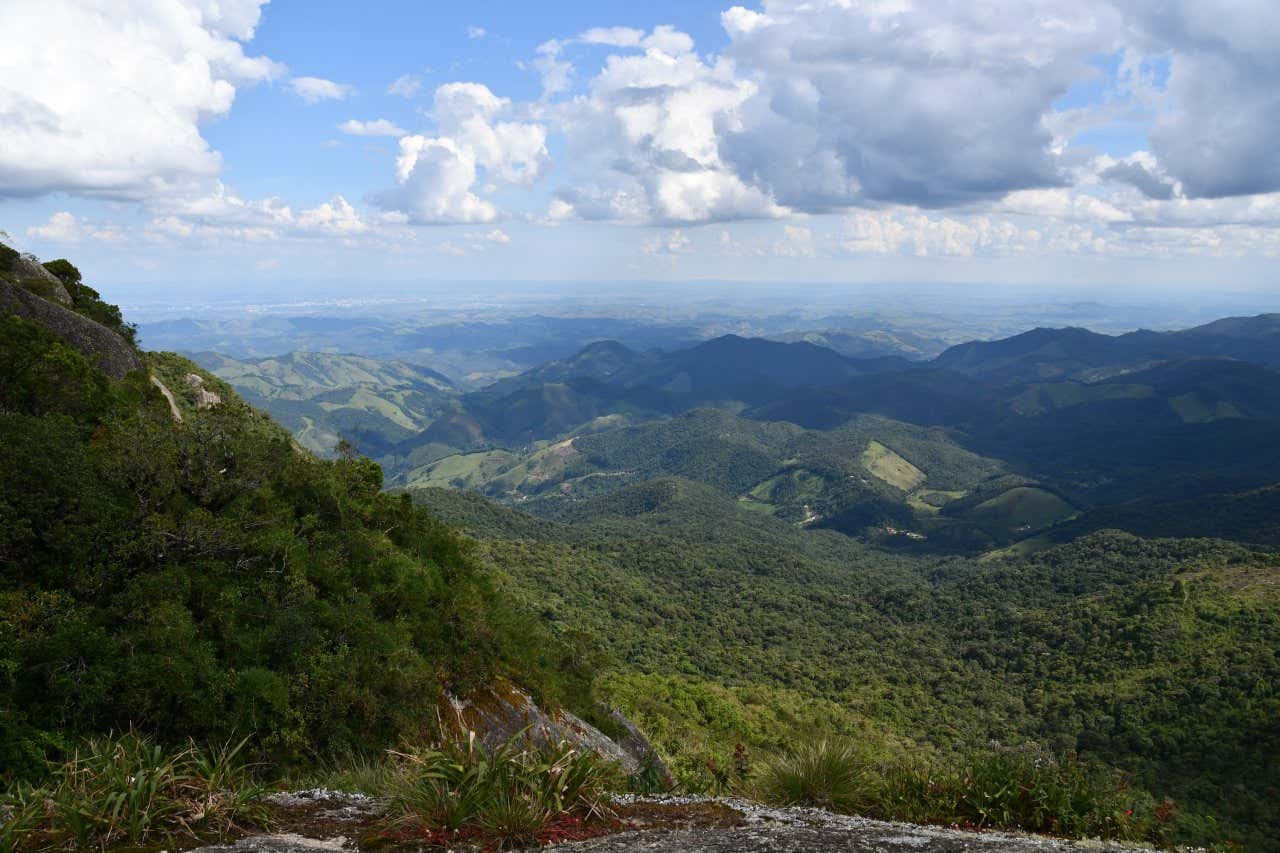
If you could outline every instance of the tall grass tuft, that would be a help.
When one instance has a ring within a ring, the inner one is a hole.
[[[481,833],[504,844],[530,844],[554,822],[569,818],[587,822],[611,817],[607,793],[622,782],[618,771],[591,751],[581,751],[568,744],[537,745],[516,739],[490,752],[478,745],[473,732],[467,739],[423,749],[391,753],[396,765],[389,788],[389,807],[399,827],[431,832],[448,831]]]
[[[766,766],[757,785],[760,797],[779,804],[812,806],[843,812],[857,811],[868,803],[868,765],[851,742],[838,739],[822,739],[796,745]]]
[[[0,853],[62,847],[101,848],[120,843],[140,845],[160,838],[223,836],[243,822],[260,822],[266,815],[259,801],[263,791],[251,779],[248,766],[241,757],[246,741],[203,750],[193,743],[180,750],[166,750],[144,737],[132,733],[86,740],[66,761],[50,767],[50,781],[43,787],[18,789],[9,793],[0,804]]]
[[[798,745],[767,765],[754,790],[761,799],[785,805],[808,805],[875,818],[967,827],[1017,830],[1062,836],[1165,843],[1174,835],[1175,811],[1172,801],[1157,802],[1150,794],[1130,786],[1124,776],[1110,769],[1084,763],[1073,756],[1057,757],[1035,750],[992,748],[933,763],[878,760],[846,741],[823,740]]]

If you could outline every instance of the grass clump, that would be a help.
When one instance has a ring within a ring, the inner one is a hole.
[[[869,802],[867,796],[870,788],[868,763],[851,741],[843,739],[821,739],[798,744],[767,764],[757,786],[759,796],[768,801],[785,805],[813,806],[840,812],[861,811]]]
[[[386,792],[394,825],[400,833],[438,840],[450,838],[484,838],[504,845],[536,843],[554,830],[607,821],[611,816],[607,794],[621,782],[617,770],[593,752],[580,750],[565,742],[541,745],[517,738],[496,750],[483,749],[472,732],[467,739],[448,742],[434,747],[390,753],[396,765]]]
[[[182,837],[195,838],[222,837],[242,824],[261,823],[265,815],[259,801],[264,792],[254,781],[241,756],[246,740],[205,750],[192,743],[179,750],[167,750],[145,737],[132,733],[86,740],[66,761],[51,766],[46,785],[19,785],[0,798],[0,853],[34,850],[104,848],[121,842],[134,845]]]
[[[832,739],[798,744],[767,765],[752,791],[763,800],[786,805],[804,805],[884,819],[979,829],[1015,830],[1067,837],[1166,843],[1175,835],[1176,814],[1172,800],[1158,801],[1145,791],[1130,786],[1123,774],[1070,756],[1058,758],[1036,750],[993,748],[934,763],[883,761],[847,740]]]

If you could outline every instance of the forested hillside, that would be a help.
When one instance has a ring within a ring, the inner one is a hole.
[[[260,749],[283,762],[306,762],[352,750],[378,750],[435,723],[435,697],[510,675],[545,697],[590,703],[584,674],[559,671],[567,646],[493,589],[461,538],[404,498],[384,494],[378,465],[354,456],[323,462],[297,447],[288,433],[239,400],[231,388],[179,356],[145,353],[144,368],[113,381],[45,327],[5,312],[0,319],[0,561],[0,778],[9,783],[66,754],[80,736],[135,728],[173,743],[253,734]]]
[[[808,531],[742,511],[711,488],[682,480],[660,479],[576,507],[563,523],[541,521],[459,492],[432,488],[415,494],[432,512],[482,538],[484,559],[504,573],[511,588],[558,623],[588,628],[613,655],[617,667],[606,680],[607,693],[658,738],[692,779],[706,776],[707,761],[725,763],[738,741],[765,752],[804,732],[848,732],[890,754],[926,760],[988,744],[1038,744],[1060,753],[1078,753],[1131,771],[1137,783],[1182,805],[1193,837],[1231,836],[1267,849],[1275,838],[1280,759],[1280,699],[1273,688],[1280,678],[1279,557],[1209,540],[1144,540],[1116,532],[1099,533],[1032,557],[981,563],[948,557],[920,560],[868,548],[835,533]]]

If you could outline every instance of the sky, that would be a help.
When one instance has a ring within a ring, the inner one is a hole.
[[[4,0],[0,19],[0,226],[12,244],[45,258],[69,256],[99,285],[152,284],[203,295],[231,282],[241,287],[349,282],[353,292],[398,282],[591,281],[934,282],[1280,292],[1280,5],[1272,0],[775,0],[743,5],[721,2],[412,2],[408,0]]]

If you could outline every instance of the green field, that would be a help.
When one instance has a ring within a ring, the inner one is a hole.
[[[868,472],[885,482],[905,492],[910,492],[922,484],[927,478],[926,474],[894,451],[876,440],[872,440],[859,459]]]
[[[1010,489],[997,496],[979,504],[968,513],[968,518],[982,527],[1008,535],[1044,529],[1073,515],[1075,511],[1073,507],[1057,495],[1043,489],[1027,486]]]

